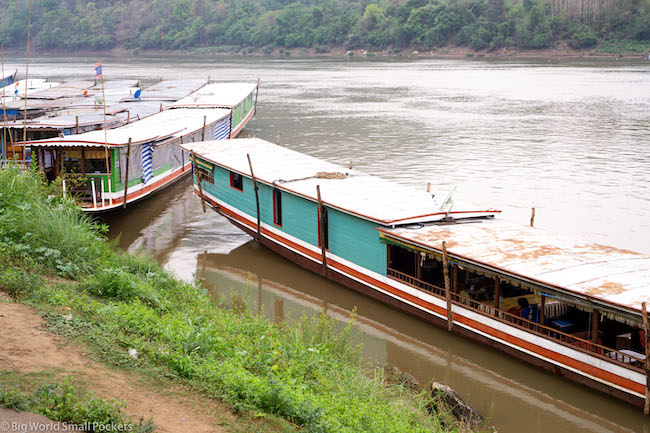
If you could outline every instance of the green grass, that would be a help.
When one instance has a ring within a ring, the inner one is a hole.
[[[418,395],[386,378],[383,369],[362,364],[359,347],[351,343],[349,326],[342,332],[335,332],[333,323],[325,316],[314,319],[304,319],[288,324],[274,324],[262,317],[226,308],[213,302],[203,288],[174,279],[149,257],[123,253],[107,242],[102,235],[104,228],[91,223],[73,203],[55,195],[36,172],[20,173],[10,169],[0,171],[0,261],[11,264],[0,270],[0,285],[14,296],[31,303],[43,311],[50,329],[67,337],[83,339],[107,362],[124,369],[144,369],[186,385],[202,395],[226,401],[235,413],[279,416],[310,432],[422,432],[453,431],[440,417],[429,414],[430,398],[425,393]],[[68,280],[51,284],[34,274],[57,275]],[[138,350],[137,360],[127,354],[129,348]],[[59,313],[72,310],[72,321]]]
[[[650,53],[650,41],[620,40],[616,40],[614,41],[605,41],[597,48],[596,52],[612,54],[646,54]]]
[[[86,391],[75,384],[74,380],[68,378],[61,381],[53,381],[52,375],[45,375],[47,381],[43,381],[44,375],[25,374],[21,375],[11,372],[0,372],[2,380],[0,382],[0,406],[20,411],[25,411],[42,415],[54,421],[60,421],[80,425],[86,424],[91,427],[88,431],[104,431],[108,428],[122,426],[135,433],[147,433],[155,431],[155,426],[152,420],[145,421],[141,420],[137,421],[124,413],[125,405],[123,401],[99,398],[91,392]]]

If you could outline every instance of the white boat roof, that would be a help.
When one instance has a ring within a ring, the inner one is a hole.
[[[16,95],[20,97],[24,96],[25,92],[25,88],[27,88],[28,94],[34,91],[41,89],[45,89],[53,87],[58,85],[61,83],[51,82],[44,79],[31,79],[31,78],[27,80],[20,79],[14,83],[4,87],[4,88],[0,88],[0,96],[2,93],[2,89],[4,89],[5,94],[7,98],[12,97]],[[18,90],[18,94],[14,94],[14,90]]]
[[[233,107],[237,105],[256,89],[257,84],[245,83],[212,83],[207,85],[188,96],[171,105],[170,108],[182,108],[193,107],[208,108]]]
[[[62,98],[79,97],[84,96],[84,91],[93,87],[95,83],[91,81],[73,81],[60,84],[60,85],[49,88],[42,89],[27,93],[27,99],[43,99],[54,100]]]
[[[76,127],[78,119],[80,127],[95,125],[104,125],[104,116],[102,111],[80,113],[77,115],[43,116],[36,118],[27,120],[27,129],[67,129]],[[118,124],[126,123],[122,117],[110,115],[106,115],[106,122],[110,128]],[[24,120],[20,119],[6,123],[8,128],[23,128],[24,124]]]
[[[417,222],[442,220],[446,215],[440,209],[430,193],[408,187],[354,170],[349,169],[297,152],[257,138],[243,138],[239,139],[186,144],[182,147],[189,151],[194,151],[203,159],[233,171],[238,172],[250,177],[250,170],[247,158],[248,153],[251,158],[255,175],[258,180],[315,201],[317,200],[316,186],[320,185],[322,200],[329,206],[374,222],[387,226]],[[452,213],[456,218],[495,215],[499,210],[468,208],[463,211],[461,206],[456,204]],[[343,179],[333,179],[322,173],[336,173],[348,176]]]
[[[587,242],[534,228],[491,219],[484,219],[469,223],[449,224],[433,224],[418,228],[400,228],[381,230],[386,235],[429,249],[442,251],[442,241],[446,241],[448,253],[475,263],[538,282],[543,285],[563,289],[573,293],[636,311],[641,311],[641,302],[650,302],[650,256],[639,253]]]
[[[205,80],[165,80],[151,86],[143,89],[140,96],[137,100],[131,96],[125,98],[120,102],[128,102],[141,100],[168,101],[177,101],[180,99],[185,97],[206,85],[207,81]]]
[[[215,109],[211,110],[181,109],[170,111],[164,111],[127,125],[106,131],[108,146],[126,146],[130,138],[133,144],[157,141],[169,138],[182,136],[200,129],[204,126],[204,116],[208,125],[230,115],[230,110]],[[30,141],[30,146],[42,146],[47,147],[58,146],[77,147],[81,146],[98,147],[105,145],[104,129],[77,134],[43,140]]]

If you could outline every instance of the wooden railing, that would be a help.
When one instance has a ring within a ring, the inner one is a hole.
[[[638,358],[631,354],[626,354],[611,348],[562,332],[558,330],[507,312],[475,300],[467,298],[455,293],[451,293],[452,303],[473,310],[491,318],[504,322],[510,325],[563,344],[570,347],[599,357],[607,361],[613,361],[617,364],[632,369],[642,371],[643,358]],[[395,270],[389,268],[387,274],[390,277],[432,294],[445,300],[446,293],[445,289],[436,286]]]
[[[443,298],[445,297],[445,291],[444,289],[423,281],[416,278],[390,268],[387,271],[387,275],[394,278],[407,283],[410,285],[423,290],[429,293],[437,295]]]

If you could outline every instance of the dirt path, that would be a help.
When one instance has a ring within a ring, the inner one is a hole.
[[[197,402],[172,391],[163,395],[146,388],[141,383],[141,378],[132,373],[111,370],[94,361],[42,327],[43,320],[32,308],[22,304],[10,303],[10,299],[0,292],[0,369],[25,373],[52,370],[65,375],[74,376],[79,382],[102,398],[111,398],[124,400],[127,405],[126,412],[136,418],[148,419],[152,416],[159,432],[190,432],[197,433],[226,431],[217,424],[225,416],[230,416],[229,412],[217,403],[207,408],[197,408]]]

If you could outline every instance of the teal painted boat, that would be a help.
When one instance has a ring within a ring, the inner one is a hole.
[[[192,143],[181,146],[194,155],[194,191],[205,203],[266,246],[302,266],[367,295],[458,334],[503,351],[535,365],[637,405],[644,405],[647,386],[645,359],[648,348],[642,303],[650,300],[646,289],[650,281],[650,256],[589,243],[498,220],[499,210],[455,203],[452,194],[440,200],[427,191],[407,187],[305,155],[259,139],[240,139],[217,142]]]

